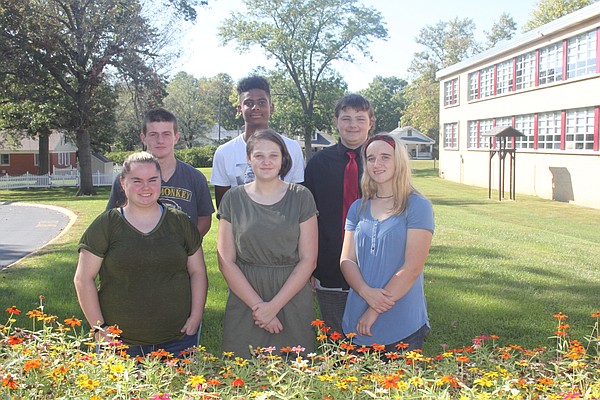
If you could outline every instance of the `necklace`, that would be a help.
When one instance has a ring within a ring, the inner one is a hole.
[[[386,199],[394,197],[394,195],[393,194],[388,196],[379,196],[377,192],[375,196],[375,197],[379,199]]]

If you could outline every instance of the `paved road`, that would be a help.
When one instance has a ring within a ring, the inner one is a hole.
[[[30,205],[4,203],[0,203],[0,270],[1,270],[41,247],[60,234],[63,229],[69,224],[70,217],[57,209]]]

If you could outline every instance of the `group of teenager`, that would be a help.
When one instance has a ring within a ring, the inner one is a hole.
[[[333,333],[354,334],[353,343],[360,345],[384,344],[388,351],[395,351],[399,342],[407,343],[409,350],[421,348],[429,328],[423,284],[423,271],[434,231],[432,204],[412,186],[408,154],[404,145],[388,134],[370,135],[376,119],[368,99],[353,93],[337,101],[333,120],[339,134],[339,142],[316,153],[305,166],[300,144],[268,128],[270,115],[274,110],[267,79],[254,75],[238,82],[239,111],[245,122],[243,133],[218,148],[214,156],[211,182],[214,186],[218,220],[217,252],[219,268],[229,288],[223,323],[222,350],[247,359],[255,348],[302,346],[305,352],[314,351],[315,333],[310,323],[315,319],[313,293],[317,296],[320,317]],[[148,151],[135,153],[126,158],[121,175],[114,183],[106,211],[99,215],[84,233],[79,244],[79,260],[74,280],[80,305],[98,341],[109,341],[109,326],[118,325],[121,339],[132,357],[162,349],[174,355],[197,344],[209,286],[201,239],[210,229],[214,209],[206,178],[201,172],[174,157],[174,147],[179,139],[176,117],[163,108],[147,111],[139,137]]]

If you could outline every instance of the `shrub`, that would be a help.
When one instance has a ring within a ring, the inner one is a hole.
[[[237,399],[355,399],[396,398],[400,399],[442,398],[481,399],[504,398],[520,399],[529,398],[560,399],[583,398],[600,399],[600,363],[598,329],[599,313],[592,314],[596,320],[586,344],[570,338],[566,314],[555,314],[558,324],[553,339],[556,346],[525,349],[517,345],[500,346],[498,336],[477,336],[470,345],[459,349],[445,349],[436,357],[425,357],[420,351],[383,353],[382,346],[358,347],[352,344],[352,334],[343,341],[337,331],[330,334],[319,320],[313,322],[318,334],[319,353],[304,355],[301,347],[256,349],[254,358],[245,360],[226,353],[217,358],[200,347],[188,353],[185,358],[177,358],[159,350],[145,358],[131,359],[122,354],[123,346],[116,336],[98,355],[94,351],[94,342],[90,334],[81,328],[81,321],[70,317],[58,323],[58,318],[44,313],[42,305],[27,313],[33,325],[31,330],[14,327],[14,316],[21,312],[14,306],[6,310],[9,315],[6,325],[0,326],[0,397],[4,398],[177,399],[208,399],[212,398]]]
[[[121,151],[119,152],[110,152],[105,154],[105,156],[109,159],[116,165],[122,165],[126,157],[135,152],[133,151]]]
[[[212,165],[214,153],[216,150],[216,146],[206,145],[206,146],[190,148],[188,149],[176,150],[175,154],[177,158],[191,165],[196,168],[205,167],[211,167]]]

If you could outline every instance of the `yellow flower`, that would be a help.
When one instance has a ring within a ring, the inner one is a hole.
[[[320,375],[316,377],[322,382],[325,381],[331,381],[333,380],[333,376],[329,375]]]
[[[124,372],[125,368],[123,364],[119,363],[120,364],[111,365],[110,368],[110,372],[116,374],[121,374]]]
[[[474,384],[483,387],[491,387],[493,384],[492,380],[491,380],[484,376],[485,377],[479,378],[474,380]]]
[[[413,377],[409,379],[410,384],[415,387],[422,387],[424,383],[423,379],[420,377]]]
[[[77,385],[82,388],[85,389],[93,390],[100,385],[100,381],[89,378],[87,374],[83,374],[78,376],[77,381]]]
[[[194,375],[189,378],[189,384],[194,387],[196,387],[205,383],[206,383],[206,380],[203,375]]]
[[[223,357],[225,357],[230,358],[234,356],[234,352],[223,352],[222,355],[223,353]]]

